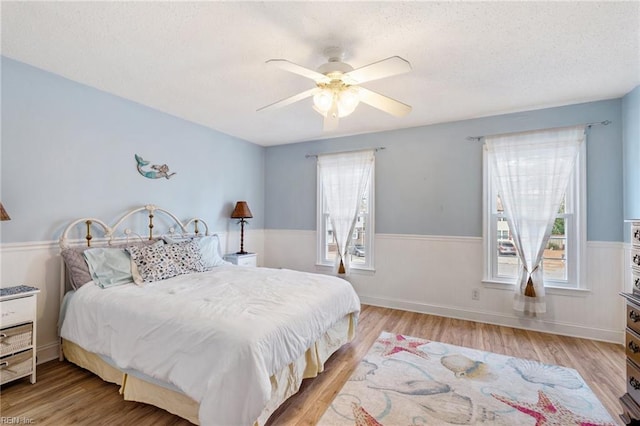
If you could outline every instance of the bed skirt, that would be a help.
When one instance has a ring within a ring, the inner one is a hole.
[[[145,403],[153,405],[183,418],[195,424],[199,424],[198,417],[199,403],[183,393],[123,372],[109,364],[96,354],[87,351],[72,342],[62,339],[62,345],[64,357],[71,362],[94,373],[105,381],[120,385],[120,392],[125,400]],[[324,370],[324,364],[331,355],[339,348],[353,339],[355,335],[356,321],[354,313],[346,316],[332,327],[296,361],[286,366],[271,377],[272,390],[271,397],[261,414],[254,424],[256,426],[264,425],[272,413],[289,397],[298,391],[303,379],[315,377]]]

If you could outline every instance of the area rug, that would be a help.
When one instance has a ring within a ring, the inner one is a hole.
[[[325,426],[354,425],[358,426],[459,425],[534,425],[538,426],[563,425],[615,425],[612,418],[578,373],[573,369],[400,335],[383,332],[379,337],[318,423]]]

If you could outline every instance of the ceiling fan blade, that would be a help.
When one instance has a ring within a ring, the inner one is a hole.
[[[283,107],[299,101],[312,96],[321,89],[317,88],[311,89],[286,98],[260,108],[256,111],[261,111]]]
[[[345,73],[345,77],[349,79],[349,83],[353,84],[357,84],[375,80],[408,72],[412,70],[410,63],[404,59],[398,56],[394,56],[371,64],[361,67],[349,72]]]
[[[268,64],[273,65],[286,71],[300,75],[308,78],[313,80],[317,82],[327,82],[327,83],[331,80],[323,74],[313,70],[304,67],[284,59],[272,59],[265,62]]]
[[[339,122],[338,113],[338,106],[335,98],[330,109],[326,114],[324,119],[323,128],[324,131],[328,131],[337,130]]]
[[[383,95],[377,93],[359,86],[358,90],[359,92],[360,101],[397,117],[406,116],[412,109],[412,107],[408,105]]]

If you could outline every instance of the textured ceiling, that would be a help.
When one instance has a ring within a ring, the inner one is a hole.
[[[2,2],[1,50],[3,55],[217,130],[264,146],[379,131],[618,97],[640,84],[640,1],[629,2],[165,2]],[[322,52],[327,46],[340,46],[347,51],[346,61],[356,68],[396,54],[408,60],[414,69],[410,73],[366,83],[366,87],[414,106],[407,117],[397,118],[361,104],[352,115],[341,120],[337,131],[322,132],[322,117],[312,109],[310,98],[278,110],[259,112],[255,109],[314,86],[311,80],[265,65],[269,58],[283,58],[313,69],[325,62]]]

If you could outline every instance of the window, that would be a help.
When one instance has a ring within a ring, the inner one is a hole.
[[[542,265],[545,287],[582,288],[586,286],[579,279],[585,275],[581,273],[580,259],[585,259],[581,253],[584,248],[586,230],[584,216],[586,210],[584,190],[585,182],[586,144],[583,143],[574,168],[565,196],[557,213],[551,235],[544,251]],[[520,262],[501,203],[500,197],[491,183],[491,165],[484,150],[484,206],[485,218],[484,223],[485,281],[501,283],[514,283],[520,267]]]
[[[374,198],[374,163],[369,174],[363,196],[360,202],[358,213],[354,229],[349,242],[348,255],[351,269],[373,269],[373,258],[374,222],[373,214]],[[317,239],[318,243],[317,260],[318,265],[333,266],[337,255],[337,249],[333,231],[326,206],[321,182],[320,170],[318,170],[317,202],[318,210]]]

